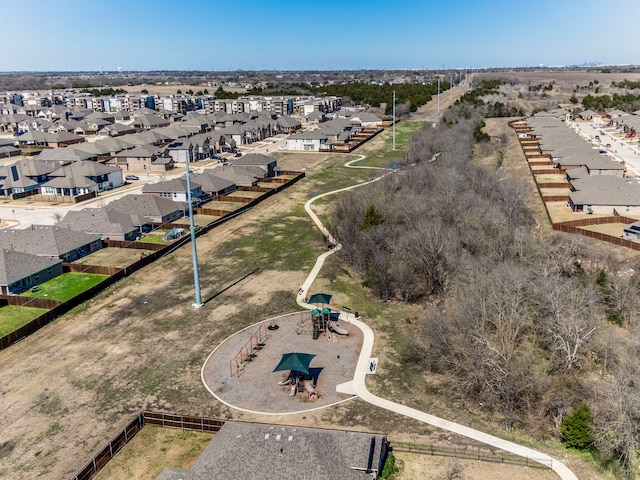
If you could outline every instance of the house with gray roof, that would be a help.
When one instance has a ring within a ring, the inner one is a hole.
[[[122,212],[121,212],[108,207],[104,208],[87,208],[75,211],[74,210],[68,211],[63,219],[56,226],[70,228],[90,234],[99,236],[104,239],[132,241],[138,237],[140,232],[140,226],[148,222],[145,221],[140,222],[139,216],[134,214]]]
[[[26,163],[24,162],[17,162],[16,164],[8,165],[0,165],[0,196],[8,197],[14,194],[35,190],[39,187],[39,183],[26,174],[21,167]]]
[[[5,248],[41,256],[57,258],[70,262],[102,248],[102,243],[98,235],[92,235],[71,229],[45,225],[34,225],[29,228],[23,229],[0,229],[0,244]]]
[[[59,195],[63,196],[72,195],[81,195],[92,191],[99,192],[119,187],[124,184],[122,170],[115,166],[106,165],[101,163],[81,161],[68,164],[52,172],[49,176],[53,178],[41,185],[41,193],[49,195]]]
[[[156,480],[202,480],[206,479],[227,480],[259,480],[268,479],[291,480],[366,480],[377,479],[382,472],[388,451],[388,441],[385,435],[338,430],[285,426],[227,421],[216,434],[209,445],[190,469],[165,468]]]
[[[169,126],[170,122],[162,117],[155,114],[144,114],[139,116],[134,120],[132,124],[134,128],[139,131],[145,130],[149,130],[155,128]]]
[[[277,164],[277,160],[270,156],[258,153],[251,153],[241,156],[243,157],[232,158],[228,159],[228,165],[235,167],[260,167],[265,171],[267,179],[276,175]]]
[[[148,144],[129,149],[116,153],[113,158],[107,161],[107,164],[117,166],[124,171],[137,172],[166,172],[174,167],[174,160],[165,154],[165,148]]]
[[[0,251],[0,293],[4,295],[14,294],[18,294],[28,289],[36,286],[60,275],[63,273],[62,260],[58,258],[38,255],[2,248]]]
[[[589,175],[585,177],[571,180],[572,190],[569,196],[569,205],[574,211],[601,214],[613,214],[614,210],[621,215],[640,215],[640,184],[635,180],[606,175],[598,176]]]
[[[203,192],[209,196],[214,197],[222,195],[227,195],[237,190],[236,184],[231,180],[219,177],[214,174],[217,169],[211,172],[207,171],[201,173],[192,175],[192,181],[200,185]]]
[[[238,186],[257,186],[260,180],[264,179],[267,173],[261,167],[253,166],[231,166],[223,165],[212,170],[212,175],[231,181]]]
[[[135,225],[139,227],[152,224],[170,223],[184,216],[188,205],[175,202],[171,199],[153,195],[127,195],[113,201],[108,204],[108,208],[122,212],[136,215],[145,220]]]
[[[188,190],[187,185],[186,176],[181,177],[155,183],[145,184],[142,190],[143,195],[154,195],[170,199],[175,202],[180,202],[184,203],[188,201],[187,194]],[[208,198],[204,193],[200,184],[192,180],[190,184],[192,202],[196,206],[208,200]]]
[[[315,130],[309,130],[295,133],[289,136],[286,142],[287,150],[304,151],[320,151],[320,149],[329,149],[333,148],[333,143],[323,131],[317,129]]]

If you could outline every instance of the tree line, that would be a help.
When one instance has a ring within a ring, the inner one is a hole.
[[[522,427],[561,439],[570,447],[587,449],[606,462],[616,458],[627,474],[632,472],[640,437],[640,336],[639,319],[640,264],[621,264],[610,258],[596,258],[582,237],[559,234],[540,235],[526,200],[530,186],[482,167],[473,162],[477,130],[487,112],[486,105],[477,107],[461,102],[446,111],[437,127],[424,129],[414,136],[405,155],[407,170],[386,175],[385,179],[346,195],[337,203],[330,216],[331,230],[344,247],[339,254],[352,265],[366,287],[379,299],[423,304],[424,314],[405,341],[401,361],[422,370],[424,374],[450,377],[448,397],[466,399],[470,405],[482,405],[483,413],[509,430]]]

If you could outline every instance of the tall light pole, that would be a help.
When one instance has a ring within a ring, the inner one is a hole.
[[[392,129],[393,145],[392,150],[396,151],[396,93],[394,89],[393,94],[393,120]]]
[[[195,302],[193,305],[194,308],[199,308],[203,306],[201,298],[199,274],[196,243],[195,229],[193,215],[193,209],[191,188],[190,173],[189,166],[190,160],[187,158],[185,162],[186,168],[186,175],[187,197],[189,216],[189,220],[192,251],[192,258],[194,275],[195,295]]]
[[[450,90],[449,88],[450,94],[450,102],[452,101],[452,97],[453,79],[453,73],[450,73]]]
[[[440,77],[438,77],[437,82],[437,112],[440,113]]]

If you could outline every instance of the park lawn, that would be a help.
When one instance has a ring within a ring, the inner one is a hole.
[[[70,272],[61,275],[39,285],[35,292],[28,291],[21,294],[24,296],[56,300],[64,302],[98,284],[109,276],[105,275]]]
[[[401,121],[396,126],[396,150],[393,150],[393,136],[392,129],[388,128],[373,139],[354,151],[353,153],[358,154],[366,155],[366,160],[360,165],[372,167],[389,167],[390,165],[402,162],[404,153],[409,140],[414,133],[424,127],[426,123],[421,121],[417,122],[411,121]]]
[[[46,309],[8,305],[0,308],[0,338],[27,324],[47,311]]]

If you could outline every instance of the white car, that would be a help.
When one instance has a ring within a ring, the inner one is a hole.
[[[277,148],[279,148],[279,150],[287,150],[287,146],[285,145],[281,145]]]

